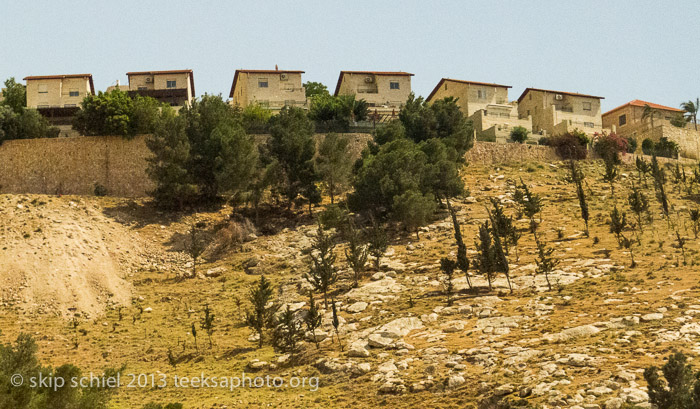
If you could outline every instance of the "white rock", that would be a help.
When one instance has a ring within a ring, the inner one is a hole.
[[[355,303],[354,303],[347,307],[347,311],[351,313],[358,313],[363,311],[367,308],[368,304],[367,302],[359,301]]]
[[[664,317],[662,313],[650,313],[642,316],[641,317],[641,321],[643,322],[647,322],[651,321],[660,320]]]

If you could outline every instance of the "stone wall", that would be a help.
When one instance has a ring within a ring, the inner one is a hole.
[[[663,124],[654,127],[638,134],[637,139],[640,151],[643,140],[649,138],[657,142],[661,137],[665,137],[679,145],[679,152],[682,157],[693,159],[700,159],[700,132],[695,130],[693,126],[685,128],[681,128],[670,125]]]
[[[466,157],[467,162],[471,163],[486,164],[498,164],[519,161],[556,161],[560,160],[553,148],[545,146],[514,143],[496,143],[492,142],[476,141],[473,148],[467,152]]]
[[[45,139],[11,140],[0,144],[0,193],[76,194],[85,195],[93,194],[95,183],[99,183],[106,188],[109,195],[128,197],[144,197],[153,186],[146,174],[146,158],[151,154],[145,144],[145,136],[141,135],[129,141],[119,137],[73,137]]]

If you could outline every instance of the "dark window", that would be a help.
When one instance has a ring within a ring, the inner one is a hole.
[[[583,102],[583,110],[587,111],[591,111],[592,110],[592,106],[591,102]]]
[[[259,79],[258,84],[259,88],[268,88],[268,80],[266,79]]]
[[[79,91],[75,90],[70,90],[69,93],[69,97],[78,97],[80,96]]]
[[[390,84],[390,89],[399,89],[399,82],[395,81],[391,81]]]
[[[166,83],[166,88],[176,88],[176,81],[174,80],[167,80]]]
[[[624,126],[626,123],[626,115],[620,115],[619,118],[619,126]]]

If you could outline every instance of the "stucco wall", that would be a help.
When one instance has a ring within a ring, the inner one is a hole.
[[[6,141],[0,146],[0,192],[5,193],[82,194],[93,194],[95,182],[105,186],[109,195],[129,197],[145,196],[153,186],[145,174],[146,158],[151,154],[145,144],[145,136],[138,136],[132,140],[126,140],[120,137],[75,137],[48,139],[14,140]]]
[[[62,79],[49,79],[27,80],[26,92],[28,108],[49,107],[79,106],[90,90],[88,78],[64,78]],[[69,96],[71,91],[77,91],[80,95],[73,97]],[[44,92],[39,92],[41,87],[45,87]]]
[[[532,90],[518,103],[518,109],[521,119],[532,115],[532,125],[533,133],[543,131],[550,135],[563,134],[576,128],[589,134],[602,131],[602,124],[600,100],[596,98],[591,98],[553,92],[545,92],[537,90]],[[590,109],[584,109],[584,103],[590,104]],[[561,99],[557,100],[555,95],[561,95]],[[590,123],[594,126],[586,126]]]
[[[400,108],[406,101],[411,91],[411,76],[407,75],[379,75],[364,73],[345,73],[338,93],[340,95],[355,94],[357,99],[365,99],[370,105],[370,110],[376,109],[381,110],[385,105],[388,110]],[[398,82],[400,89],[390,89],[390,82]],[[371,78],[371,82],[366,82],[366,78]]]

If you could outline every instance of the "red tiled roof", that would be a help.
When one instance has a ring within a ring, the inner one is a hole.
[[[337,96],[339,91],[342,80],[345,74],[373,75],[394,76],[414,76],[414,74],[405,72],[377,71],[341,71],[338,80],[334,94],[334,96]]]
[[[683,112],[683,110],[666,106],[645,101],[636,99],[622,105],[606,112],[602,115],[604,116],[627,106],[632,106],[643,107],[648,104],[651,108],[656,109],[674,112]]]
[[[88,78],[90,86],[90,91],[93,96],[95,92],[92,74],[67,74],[65,75],[55,75],[33,76],[28,76],[23,79],[24,81],[31,80],[54,79],[77,78]]]
[[[190,84],[192,91],[192,96],[196,95],[195,92],[194,82],[193,75],[193,69],[184,69],[182,70],[168,70],[152,71],[130,72],[125,73],[127,76],[138,75],[156,75],[179,74],[190,74]]]
[[[577,93],[560,91],[542,89],[534,88],[526,88],[518,99],[519,104],[526,94],[530,91],[537,91],[549,93],[563,94],[566,95],[582,97],[600,99],[604,99],[604,97]]]
[[[240,69],[235,71],[234,77],[232,85],[229,96],[231,98],[233,98],[234,91],[238,78],[239,73],[249,73],[270,74],[278,74],[282,73],[295,74],[302,74],[306,71],[296,70],[258,70]]]
[[[492,83],[487,83],[471,81],[462,80],[447,78],[442,78],[426,99],[426,101],[430,101],[434,95],[444,83],[448,81],[453,82],[472,85],[477,85],[495,87],[512,88],[512,86],[503,85]]]

